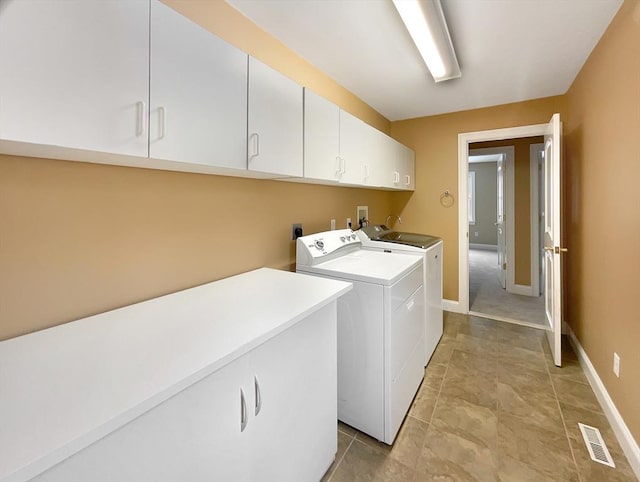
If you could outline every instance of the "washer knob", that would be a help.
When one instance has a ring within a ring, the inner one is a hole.
[[[315,243],[315,247],[319,250],[322,250],[324,247],[324,242],[321,240],[315,240],[314,245]]]
[[[351,237],[354,241],[356,238],[356,234],[352,234]]]
[[[345,243],[343,242],[345,242],[345,237],[343,236],[340,237],[341,242]]]

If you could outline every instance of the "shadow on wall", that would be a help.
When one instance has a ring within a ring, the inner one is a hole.
[[[579,280],[583,279],[583,265],[581,261],[583,249],[583,224],[581,216],[583,176],[580,161],[583,157],[583,130],[582,125],[577,125],[572,130],[567,129],[564,134],[563,144],[562,187],[562,205],[563,221],[562,232],[563,236],[562,245],[570,247],[570,255],[563,258],[562,270],[564,299],[563,308],[563,319],[570,324],[574,332],[580,333],[580,322],[583,318],[580,286]],[[569,146],[575,148],[570,151]]]
[[[391,202],[392,206],[392,212],[387,214],[392,214],[397,215],[402,217],[402,214],[405,208],[414,192],[404,191],[402,192],[397,192],[393,193]],[[379,223],[384,223],[385,219],[382,219],[378,222],[378,220],[374,219],[373,222]]]

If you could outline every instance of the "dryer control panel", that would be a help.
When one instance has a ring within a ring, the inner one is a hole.
[[[350,229],[337,230],[329,231],[303,236],[297,239],[296,252],[296,259],[297,265],[311,265],[315,264],[321,260],[324,261],[330,259],[331,255],[339,251],[341,256],[347,250],[361,249],[361,242],[356,234]]]

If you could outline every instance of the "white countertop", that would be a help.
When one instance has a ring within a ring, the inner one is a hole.
[[[88,445],[290,327],[351,289],[350,283],[264,268],[19,337],[0,342],[0,480],[27,480]]]

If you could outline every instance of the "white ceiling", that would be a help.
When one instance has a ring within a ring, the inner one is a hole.
[[[620,6],[623,0],[441,0],[462,73],[462,78],[435,84],[419,55],[390,0],[226,0],[254,22],[363,100],[391,121],[483,107],[563,94],[567,91],[582,66]]]

